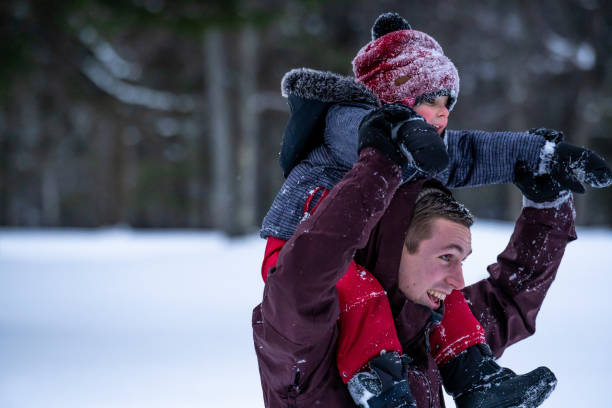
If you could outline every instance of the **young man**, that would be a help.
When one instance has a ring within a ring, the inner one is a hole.
[[[253,312],[254,341],[259,363],[266,407],[350,407],[354,404],[337,370],[336,360],[340,310],[336,286],[354,260],[372,273],[387,293],[402,349],[412,361],[387,352],[372,368],[377,377],[371,382],[363,381],[365,390],[377,395],[409,383],[413,400],[395,401],[393,406],[443,407],[440,370],[428,348],[427,334],[436,326],[434,307],[428,294],[431,289],[444,294],[461,289],[470,302],[472,310],[482,323],[486,339],[494,355],[499,356],[506,347],[532,334],[537,312],[555,275],[567,242],[575,238],[571,197],[566,193],[553,208],[524,207],[508,247],[489,268],[490,278],[465,288],[459,264],[471,251],[469,212],[451,199],[450,194],[439,182],[421,180],[401,185],[402,169],[409,159],[398,145],[410,146],[413,133],[394,141],[391,130],[404,120],[394,106],[384,106],[374,111],[361,123],[359,141],[359,158],[352,168],[332,190],[316,211],[299,225],[295,233],[280,252],[275,266],[269,270],[262,302]],[[484,371],[501,379],[513,373],[490,360],[483,360]],[[525,185],[542,184],[542,180],[528,173],[520,180]],[[537,394],[536,400],[523,399],[523,403],[535,406],[548,395]],[[434,155],[441,152],[435,143],[429,147]],[[464,367],[451,364],[447,369],[463,371]],[[413,144],[408,153],[417,153]],[[423,217],[424,211],[434,214]]]

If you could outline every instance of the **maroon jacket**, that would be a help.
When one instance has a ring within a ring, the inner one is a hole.
[[[444,407],[439,371],[427,349],[427,334],[432,325],[432,311],[405,298],[398,288],[397,275],[405,235],[412,216],[415,199],[425,181],[400,185],[401,175],[398,167],[376,150],[368,148],[363,150],[357,163],[333,189],[314,215],[302,223],[280,253],[276,269],[270,271],[261,304],[254,309],[252,325],[266,407],[351,407],[355,406],[337,370],[335,360],[339,310],[335,286],[354,258],[374,274],[388,293],[399,338],[405,353],[416,361],[409,375],[410,386],[419,407]],[[496,356],[500,356],[506,347],[534,333],[536,316],[546,293],[555,276],[567,242],[575,238],[571,203],[565,203],[558,209],[523,208],[507,248],[489,268],[490,277],[463,289],[474,314],[485,328],[488,343]]]

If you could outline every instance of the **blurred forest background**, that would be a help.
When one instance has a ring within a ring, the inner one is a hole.
[[[612,162],[612,2],[601,0],[534,1],[520,0],[338,1],[297,0],[279,1],[219,0],[4,0],[0,5],[0,226],[94,227],[112,225],[140,227],[215,228],[233,235],[256,231],[283,180],[277,158],[289,107],[280,95],[280,80],[285,72],[296,67],[307,67],[352,75],[351,59],[370,38],[370,27],[380,12],[397,11],[415,28],[433,35],[458,67],[461,80],[460,96],[449,127],[456,129],[521,130],[543,126],[564,131],[569,142],[590,147]],[[458,196],[481,218],[512,219],[518,215],[520,192],[510,185],[458,191]],[[612,188],[590,191],[577,199],[579,224],[612,226]]]

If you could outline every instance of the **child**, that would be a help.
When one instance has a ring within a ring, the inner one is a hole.
[[[285,133],[280,160],[287,179],[264,220],[261,235],[268,240],[262,270],[264,281],[270,268],[274,266],[282,245],[293,233],[299,221],[309,216],[357,159],[357,128],[364,116],[381,103],[402,103],[424,118],[443,139],[447,147],[450,161],[448,169],[434,176],[451,188],[513,181],[515,164],[520,163],[531,169],[538,169],[542,161],[541,154],[550,132],[519,133],[503,132],[494,134],[478,131],[446,131],[448,116],[457,99],[459,84],[457,71],[435,40],[426,34],[411,29],[405,20],[395,13],[379,16],[372,30],[373,40],[362,49],[353,62],[356,81],[333,74],[307,70],[293,70],[283,78],[283,95],[288,96],[292,114]],[[431,330],[429,340],[431,352],[441,369],[445,387],[455,398],[458,407],[475,407],[495,394],[506,393],[507,398],[518,402],[528,388],[542,395],[541,401],[554,389],[555,381],[540,381],[554,377],[548,368],[541,367],[524,375],[517,375],[495,363],[487,345],[484,331],[471,312],[461,292],[455,291],[445,298],[443,293],[430,292],[432,304],[440,307],[433,315],[440,323]],[[384,291],[385,281],[379,282],[363,268],[354,262],[337,286],[341,309],[337,359],[339,372],[356,402],[364,406],[402,406],[412,399],[405,384],[398,383],[396,388],[378,394],[369,384],[376,374],[362,371],[370,360],[370,367],[375,367],[382,351],[403,353],[392,321],[397,312],[393,299],[388,299]],[[413,164],[402,169],[404,181],[430,176]],[[559,142],[558,138],[550,137],[550,143]],[[370,399],[364,398],[368,391],[373,394]]]

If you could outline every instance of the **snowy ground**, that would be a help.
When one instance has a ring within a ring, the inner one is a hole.
[[[251,340],[250,315],[262,292],[258,266],[264,243],[254,236],[231,241],[215,233],[171,232],[139,232],[117,229],[90,232],[55,230],[0,230],[0,408],[193,407],[263,407],[259,379]],[[612,230],[578,229],[579,240],[570,244],[560,271],[541,312],[537,334],[507,351],[501,362],[521,373],[543,364],[555,371],[560,384],[543,407],[609,406],[612,359],[608,346],[612,337],[612,319],[606,293],[612,281],[612,268],[608,256],[612,251]],[[464,264],[468,282],[484,276],[485,268],[504,247],[511,230],[509,224],[480,221],[473,229],[473,256]]]

